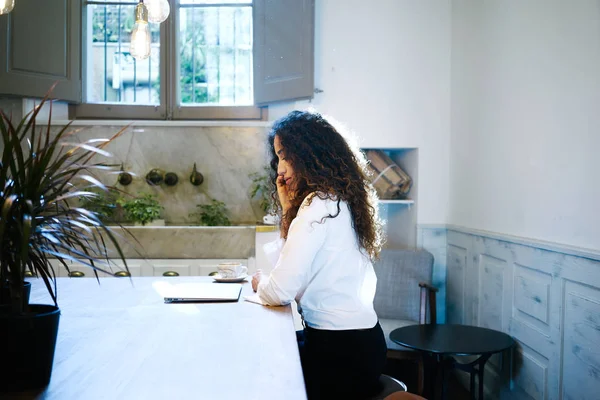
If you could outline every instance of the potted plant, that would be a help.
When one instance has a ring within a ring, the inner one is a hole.
[[[269,177],[270,169],[268,166],[264,166],[263,172],[256,172],[249,175],[252,181],[250,188],[250,197],[258,199],[259,206],[264,215],[262,219],[265,224],[276,224],[278,221],[278,216],[274,213],[273,200],[271,197],[272,189],[272,184]]]
[[[91,161],[96,154],[109,155],[101,148],[122,133],[124,129],[111,139],[91,140],[81,144],[71,143],[67,139],[73,132],[67,132],[68,125],[52,135],[50,128],[51,109],[48,125],[38,129],[36,119],[40,109],[46,102],[47,96],[40,105],[15,125],[8,116],[0,111],[0,130],[3,146],[0,170],[0,291],[4,305],[0,305],[0,334],[1,358],[0,391],[21,390],[46,386],[50,380],[60,313],[58,306],[55,273],[49,259],[55,258],[68,269],[66,261],[73,260],[88,265],[96,271],[108,272],[108,251],[106,245],[110,243],[128,270],[125,258],[115,235],[96,214],[82,207],[71,207],[70,202],[81,196],[95,196],[85,188],[107,189],[93,176],[91,171],[110,168],[105,164],[95,164]],[[53,304],[30,304],[25,293],[25,277],[28,272],[44,282]]]
[[[107,186],[107,190],[97,189],[89,189],[88,191],[94,195],[80,196],[79,205],[89,211],[93,212],[105,223],[114,222],[117,215],[118,203],[120,198],[118,192],[113,188]]]
[[[208,226],[227,226],[231,225],[230,221],[227,215],[228,211],[225,203],[214,199],[212,199],[210,204],[198,205],[199,211],[197,213],[193,213],[188,216],[196,220],[199,225]]]
[[[157,200],[155,195],[147,193],[141,193],[137,196],[129,200],[120,199],[116,202],[121,205],[125,213],[126,220],[133,222],[137,225],[164,226],[165,224],[164,220],[160,220],[159,218],[164,208]]]

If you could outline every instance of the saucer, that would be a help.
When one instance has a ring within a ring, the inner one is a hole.
[[[218,275],[213,275],[212,277],[216,282],[225,283],[238,283],[243,281],[249,276],[246,274],[243,275],[238,277],[230,278],[223,278]]]

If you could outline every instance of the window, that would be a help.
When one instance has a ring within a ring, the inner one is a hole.
[[[255,104],[263,105],[286,100],[311,98],[313,94],[314,0],[170,0],[171,10],[169,18],[160,25],[151,26],[151,58],[138,62],[129,53],[129,40],[134,24],[134,9],[138,0],[19,0],[19,5],[9,14],[0,17],[0,36],[11,40],[0,40],[0,94],[27,97],[43,97],[54,83],[58,84],[53,92],[54,98],[69,102],[70,118],[149,119],[260,119],[266,117]]]
[[[115,2],[100,1],[87,4],[85,9],[86,21],[85,44],[84,83],[85,87],[83,102],[95,104],[109,103],[116,104],[129,104],[160,105],[160,101],[159,68],[161,60],[160,37],[160,26],[155,24],[150,24],[151,34],[151,56],[145,60],[137,60],[132,57],[129,51],[129,41],[134,24],[134,8],[137,3],[129,1]]]
[[[142,118],[203,118],[226,119],[233,118],[262,119],[262,111],[253,106],[253,61],[252,0],[234,0],[226,2],[211,0],[173,0],[170,16],[163,24],[150,24],[151,36],[151,56],[145,60],[134,60],[129,51],[129,42],[134,23],[134,11],[137,1],[127,0],[85,1],[83,9],[84,22],[83,71],[83,104],[72,108],[75,117]]]
[[[178,66],[179,97],[181,105],[185,106],[201,104],[226,105],[253,105],[252,54],[252,0],[238,0],[225,6],[209,0],[180,0],[178,24],[179,59]]]

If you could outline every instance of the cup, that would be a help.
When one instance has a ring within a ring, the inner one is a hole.
[[[270,214],[266,214],[268,215],[263,216],[263,222],[264,224],[273,225],[277,224],[279,221],[279,216]]]
[[[231,278],[237,278],[246,275],[248,270],[246,266],[244,266],[240,263],[236,262],[228,262],[224,263],[220,263],[217,267],[219,274],[222,278],[230,279]]]

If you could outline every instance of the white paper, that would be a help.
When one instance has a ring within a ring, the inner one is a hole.
[[[244,300],[250,302],[262,305],[266,305],[260,298],[257,293],[256,293],[249,296],[244,296]]]

